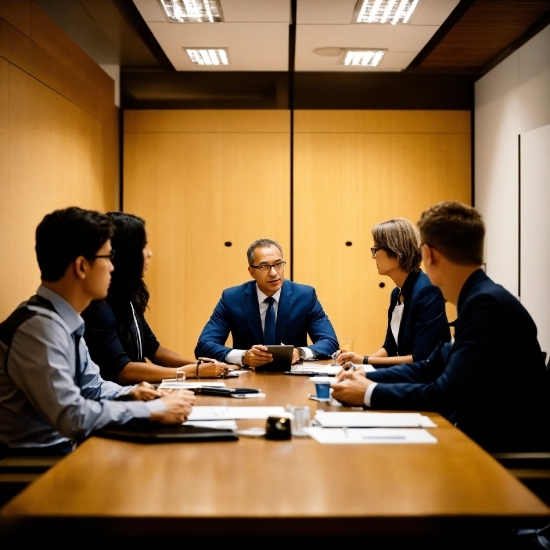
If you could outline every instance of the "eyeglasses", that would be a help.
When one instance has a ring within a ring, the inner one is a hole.
[[[256,266],[254,265],[250,265],[250,267],[255,269],[262,273],[269,273],[272,267],[273,268],[278,272],[284,270],[286,263],[285,261],[281,261],[271,265],[268,264]]]
[[[371,248],[370,248],[373,260],[374,259],[376,258],[377,251],[383,248],[384,247],[373,247]]]
[[[112,262],[113,262],[115,254],[115,250],[113,248],[108,255],[97,255],[93,256],[93,259],[102,258],[107,258]]]

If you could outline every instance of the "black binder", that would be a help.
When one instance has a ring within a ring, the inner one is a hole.
[[[115,425],[106,427],[92,433],[92,435],[111,439],[142,443],[196,442],[221,441],[235,441],[240,438],[233,430],[181,425],[169,426],[162,426],[151,423],[131,422],[124,425],[118,426]]]

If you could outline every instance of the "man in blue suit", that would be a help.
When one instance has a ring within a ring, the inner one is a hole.
[[[423,212],[419,225],[423,262],[430,281],[441,289],[446,300],[458,306],[454,342],[440,344],[427,360],[367,373],[349,370],[338,376],[339,382],[334,385],[333,397],[350,405],[366,405],[376,409],[435,411],[443,415],[488,451],[536,451],[546,449],[548,433],[547,418],[548,413],[544,363],[537,337],[537,329],[530,315],[517,299],[501,286],[494,283],[481,268],[485,228],[480,215],[474,208],[455,202],[443,202]]]
[[[318,299],[314,288],[289,281],[284,278],[285,263],[281,246],[273,240],[261,239],[252,243],[247,252],[249,275],[255,280],[225,290],[210,319],[201,333],[194,353],[198,357],[211,357],[223,362],[255,368],[268,364],[273,358],[264,345],[270,344],[289,344],[294,346],[293,363],[303,359],[327,358],[338,349],[338,341],[334,330]],[[230,332],[234,348],[224,346]],[[313,344],[307,345],[308,333]]]

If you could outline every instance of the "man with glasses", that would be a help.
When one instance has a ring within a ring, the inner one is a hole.
[[[34,296],[15,310],[0,326],[0,456],[7,454],[19,455],[66,454],[72,450],[75,442],[110,423],[123,424],[135,418],[166,424],[180,424],[187,419],[195,399],[191,392],[183,391],[166,394],[146,383],[124,387],[101,379],[97,365],[91,360],[83,337],[84,323],[79,314],[94,300],[106,298],[111,278],[113,252],[110,239],[114,229],[110,220],[100,213],[73,207],[47,214],[36,230],[36,251],[42,282]]]
[[[195,351],[196,356],[211,357],[223,362],[255,368],[264,366],[273,360],[265,345],[294,345],[293,361],[330,357],[338,348],[338,341],[333,328],[318,299],[314,288],[285,280],[285,264],[281,246],[271,239],[260,239],[251,244],[247,252],[248,272],[254,280],[225,290],[210,319],[201,333]],[[233,349],[224,345],[230,333],[232,334]],[[313,345],[307,345],[308,333]]]
[[[374,409],[435,411],[446,417],[481,446],[490,451],[533,451],[546,450],[548,443],[548,401],[545,366],[538,341],[535,323],[518,299],[488,277],[482,268],[485,227],[479,211],[469,206],[455,202],[442,202],[426,210],[418,223],[420,232],[422,258],[426,272],[432,283],[440,288],[445,298],[458,307],[454,342],[440,344],[428,359],[366,373],[352,367],[339,375],[331,396],[346,404],[370,406]]]

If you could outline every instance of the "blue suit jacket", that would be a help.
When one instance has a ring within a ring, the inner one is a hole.
[[[450,332],[445,309],[445,300],[439,288],[432,285],[424,272],[410,272],[401,290],[404,300],[403,313],[399,329],[398,341],[396,344],[391,328],[392,315],[398,299],[399,291],[397,287],[391,292],[386,338],[383,347],[390,357],[399,355],[404,356],[411,354],[414,361],[419,361],[427,358],[440,342],[450,340]]]
[[[432,411],[441,413],[482,446],[491,451],[533,451],[547,448],[548,438],[548,399],[545,381],[545,367],[537,337],[536,327],[529,314],[517,299],[502,287],[489,279],[481,269],[471,275],[462,288],[457,305],[458,316],[454,344],[441,343],[427,360],[367,373],[368,378],[378,382],[371,396],[371,408]]]
[[[233,348],[246,350],[254,345],[264,343],[255,281],[251,281],[238,286],[224,290],[221,298],[199,338],[194,355],[209,357],[224,361],[226,354],[232,349],[224,345],[230,332],[233,336]],[[318,299],[314,288],[285,280],[282,286],[277,314],[276,329],[276,341],[298,347],[307,347],[308,333],[314,345],[308,346],[321,357],[326,357],[338,350],[338,341],[334,330]]]

